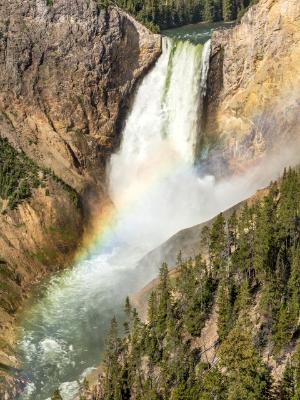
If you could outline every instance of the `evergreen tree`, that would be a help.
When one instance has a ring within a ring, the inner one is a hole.
[[[124,323],[124,329],[126,334],[129,334],[131,326],[132,316],[132,309],[129,298],[127,295],[125,302],[125,304],[124,311],[127,319]]]
[[[163,336],[165,334],[167,325],[167,321],[169,310],[171,300],[170,279],[169,281],[168,267],[166,263],[163,263],[160,269],[160,280],[158,288],[158,298],[157,321],[157,327],[159,334]]]
[[[246,400],[269,399],[271,387],[271,377],[268,369],[253,346],[251,332],[249,328],[239,324],[229,333],[227,340],[222,345],[219,352],[220,358],[220,364],[225,370],[225,374],[228,384],[228,400]]]
[[[115,316],[111,322],[110,330],[107,341],[105,361],[106,373],[104,386],[107,400],[122,400],[121,394],[121,390],[119,382],[120,370],[119,359],[119,355],[121,351],[120,342],[118,335],[118,326]]]
[[[238,237],[238,229],[237,231],[238,220],[236,212],[234,211],[231,215],[228,221],[228,254],[231,255],[236,250]]]
[[[109,0],[99,0],[99,4],[103,9],[111,5],[117,5],[126,10],[137,18],[156,33],[160,28],[164,29],[202,21],[222,21],[220,20],[230,21],[236,19],[238,14],[240,18],[250,3],[248,0],[162,0]]]
[[[234,324],[236,316],[235,315],[235,311],[234,306],[237,294],[236,287],[234,283],[231,279],[227,278],[223,278],[220,283],[219,286],[217,299],[218,311],[218,335],[221,341],[225,339],[232,328]]]
[[[214,0],[206,0],[204,3],[204,10],[203,17],[204,21],[210,22],[214,21],[214,16],[215,12],[214,5]]]
[[[232,0],[223,0],[223,20],[226,22],[234,20],[236,18],[235,9],[235,2]]]
[[[295,352],[292,357],[288,359],[286,365],[281,382],[280,382],[278,394],[280,400],[300,400],[300,343],[296,348]]]
[[[295,386],[294,373],[294,369],[292,364],[291,359],[288,359],[283,375],[280,387],[280,390],[278,394],[279,395],[281,400],[292,400],[295,394]]]
[[[225,224],[225,220],[222,213],[217,216],[211,228],[209,241],[210,245],[209,250],[210,262],[212,267],[214,271],[223,270],[225,266],[226,262],[227,252],[227,243],[225,229],[226,225]]]
[[[227,378],[223,375],[218,366],[214,366],[214,367],[208,370],[204,369],[200,383],[200,388],[201,388],[200,392],[199,397],[190,398],[192,400],[198,398],[201,400],[211,400],[215,399],[222,400],[228,400],[228,385]]]

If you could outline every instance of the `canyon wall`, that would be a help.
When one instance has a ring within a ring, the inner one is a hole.
[[[14,0],[0,5],[0,116],[0,129],[2,137],[7,137],[14,147],[21,149],[40,166],[51,168],[58,177],[80,192],[91,189],[103,192],[103,170],[107,158],[119,142],[120,127],[130,98],[130,94],[137,80],[152,64],[157,58],[160,52],[160,36],[152,34],[145,28],[119,9],[103,10],[95,0],[67,2],[62,0],[52,2],[44,0]]]
[[[202,138],[203,144],[211,150],[210,157],[215,164],[214,169],[219,173],[225,168],[237,171],[247,168],[268,152],[281,152],[283,143],[285,148],[291,143],[293,147],[300,136],[300,13],[300,4],[298,0],[261,0],[244,15],[240,24],[233,28],[213,32],[210,70],[208,80],[208,88],[206,110],[205,134]]]
[[[0,138],[6,138],[9,144],[21,154],[31,160],[38,170],[40,184],[32,190],[31,195],[12,208],[8,207],[7,198],[0,199],[0,375],[5,377],[7,389],[10,385],[6,367],[15,365],[16,361],[11,346],[15,340],[12,328],[13,319],[31,285],[49,272],[60,268],[71,262],[94,205],[98,211],[102,203],[107,200],[105,170],[107,160],[120,141],[120,132],[136,83],[158,58],[161,50],[160,35],[154,35],[128,15],[117,8],[102,9],[95,0],[57,1],[35,0],[13,0],[0,3]],[[0,165],[6,161],[0,153]],[[12,169],[9,174],[16,173]]]

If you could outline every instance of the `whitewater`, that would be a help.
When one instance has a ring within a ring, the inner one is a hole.
[[[20,321],[20,339],[17,347],[23,361],[23,374],[28,384],[21,399],[46,400],[59,387],[64,400],[74,399],[80,380],[99,364],[105,344],[105,338],[112,316],[116,315],[122,321],[122,308],[126,296],[147,284],[146,277],[136,280],[135,266],[143,256],[178,231],[206,220],[248,196],[263,183],[257,176],[239,177],[218,183],[213,175],[203,175],[196,158],[198,142],[201,135],[201,119],[210,59],[210,32],[205,32],[200,43],[163,37],[163,52],[156,64],[140,84],[122,134],[122,142],[119,150],[112,156],[108,170],[110,195],[117,211],[116,222],[105,241],[97,241],[86,256],[71,269],[55,276],[40,286]],[[153,264],[153,269],[147,273],[147,279],[155,277],[160,266]]]

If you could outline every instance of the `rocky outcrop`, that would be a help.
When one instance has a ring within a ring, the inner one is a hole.
[[[258,4],[252,7],[245,15],[240,24],[231,29],[214,32],[212,39],[212,48],[206,109],[206,122],[204,142],[211,149],[210,158],[217,166],[219,172],[224,169],[224,164],[231,170],[239,170],[248,166],[270,151],[280,152],[283,142],[286,149],[290,141],[295,147],[295,140],[299,144],[300,130],[300,5],[299,0],[261,0]]]
[[[107,160],[120,141],[120,132],[135,85],[157,59],[161,49],[160,35],[154,35],[118,8],[102,9],[96,0],[56,1],[40,0],[13,0],[0,3],[0,137],[6,138],[14,148],[25,153],[40,169],[41,177],[45,171],[51,170],[38,188],[34,189],[31,197],[23,201],[13,210],[6,207],[6,201],[0,200],[0,296],[0,383],[5,375],[7,390],[10,382],[7,373],[16,361],[11,346],[15,338],[11,328],[15,314],[32,284],[51,271],[56,270],[71,262],[83,232],[89,222],[91,207],[95,206],[97,213],[107,197],[105,171]],[[74,203],[74,194],[69,191],[76,190],[80,205]],[[0,388],[0,397],[5,395]]]

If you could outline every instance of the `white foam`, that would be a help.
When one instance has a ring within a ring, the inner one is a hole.
[[[63,400],[74,400],[79,393],[80,386],[78,382],[77,381],[73,381],[71,382],[66,382],[62,383],[59,387],[60,393]]]

